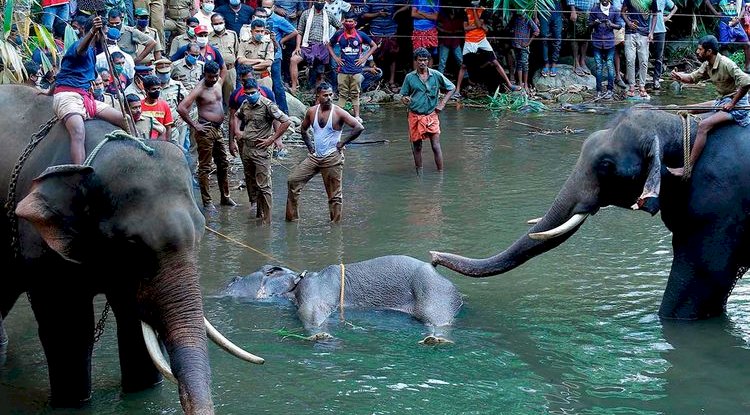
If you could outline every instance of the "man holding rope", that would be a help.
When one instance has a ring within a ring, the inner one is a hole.
[[[69,133],[71,146],[70,151],[72,164],[83,164],[85,159],[85,128],[84,121],[94,118],[102,119],[127,130],[127,122],[124,114],[101,101],[96,101],[90,90],[92,83],[97,79],[97,73],[95,68],[96,56],[92,43],[101,36],[103,24],[101,18],[97,16],[87,22],[86,27],[87,33],[83,38],[77,41],[66,51],[61,63],[55,86],[50,89],[50,94],[54,94],[53,101],[53,110],[58,119],[62,121]]]
[[[696,52],[697,58],[702,64],[698,69],[690,73],[684,73],[673,70],[671,74],[672,79],[685,83],[696,83],[702,80],[711,80],[721,97],[715,100],[692,105],[698,107],[710,106],[716,108],[710,115],[699,122],[695,142],[691,151],[689,161],[690,166],[695,165],[705,145],[708,132],[716,126],[733,120],[741,126],[746,127],[750,124],[750,114],[747,93],[750,88],[750,75],[744,72],[730,59],[718,53],[719,47],[717,39],[710,34],[700,39]],[[673,175],[682,176],[685,172],[685,167],[680,168],[667,168]],[[709,110],[697,109],[689,112],[694,113],[710,112]]]

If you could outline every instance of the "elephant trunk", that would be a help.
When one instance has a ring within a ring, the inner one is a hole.
[[[204,322],[202,299],[195,257],[192,253],[168,254],[160,259],[159,270],[156,276],[140,294],[146,297],[144,303],[154,305],[146,319],[157,330],[169,356],[171,369],[178,383],[179,394],[183,410],[186,414],[214,414],[210,388],[211,374],[208,356],[206,329]]]
[[[582,171],[578,169],[570,176],[546,214],[525,234],[518,239],[507,249],[491,257],[480,259],[473,259],[450,253],[431,251],[432,265],[441,265],[460,273],[472,277],[486,277],[508,272],[532,258],[556,247],[569,238],[579,228],[586,216],[596,210],[596,192],[587,190],[595,187],[583,185],[591,181],[583,175],[575,172]]]

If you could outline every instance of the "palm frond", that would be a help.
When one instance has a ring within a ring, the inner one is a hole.
[[[4,24],[3,25],[3,31],[5,35],[11,30],[13,17],[14,4],[14,0],[7,0],[5,5],[3,19]]]
[[[23,61],[20,53],[15,47],[4,39],[0,39],[0,58],[3,62],[2,83],[21,83],[25,77],[25,69],[23,65]]]
[[[37,23],[32,23],[35,32],[40,45],[47,49],[51,53],[53,60],[57,61],[57,46],[52,35],[45,26]]]
[[[493,0],[493,10],[502,10],[503,14],[503,20],[507,22],[514,11],[531,19],[537,16],[548,17],[555,6],[554,0]]]

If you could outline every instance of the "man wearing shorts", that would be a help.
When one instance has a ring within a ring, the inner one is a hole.
[[[587,66],[585,61],[589,35],[588,24],[588,12],[594,6],[595,0],[568,0],[568,5],[571,10],[570,15],[569,36],[571,43],[574,61],[574,71],[577,75],[592,74]]]
[[[744,72],[750,72],[750,41],[741,24],[739,24],[738,11],[735,2],[743,0],[711,0],[706,2],[707,9],[720,18],[717,28],[718,38],[719,43],[723,48],[732,44],[736,44],[743,47],[745,57],[744,62]]]
[[[438,115],[443,109],[455,90],[455,86],[441,73],[429,68],[430,53],[424,48],[419,48],[414,51],[414,58],[417,64],[417,69],[407,74],[400,92],[403,97],[402,102],[408,106],[409,133],[417,174],[421,174],[422,168],[422,140],[429,139],[433,150],[437,171],[443,171],[442,153],[439,141],[440,135],[440,125]],[[442,100],[438,102],[438,90],[447,91]]]
[[[96,101],[90,91],[92,84],[98,76],[95,68],[96,56],[92,43],[101,35],[102,18],[97,16],[86,23],[87,33],[83,38],[75,42],[66,52],[61,62],[55,86],[49,90],[53,95],[53,110],[58,119],[62,121],[69,133],[71,145],[70,150],[72,164],[83,164],[85,159],[85,128],[84,121],[94,118],[99,118],[127,130],[127,123],[122,113],[100,101]]]

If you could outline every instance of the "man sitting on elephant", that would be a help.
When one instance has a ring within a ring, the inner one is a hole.
[[[84,121],[93,118],[99,118],[126,129],[125,117],[120,112],[101,101],[96,101],[89,90],[97,75],[95,67],[96,55],[91,43],[101,35],[102,21],[98,16],[89,20],[86,26],[88,32],[83,38],[75,42],[66,52],[61,63],[55,86],[50,89],[50,93],[54,94],[53,103],[54,114],[63,122],[70,136],[71,146],[70,151],[72,164],[83,164],[86,156],[85,151],[85,132]]]
[[[712,35],[707,35],[700,39],[696,52],[697,58],[703,63],[698,69],[690,73],[684,73],[673,70],[670,77],[682,83],[694,83],[708,79],[714,84],[721,97],[713,101],[696,104],[696,106],[711,106],[717,109],[708,117],[700,121],[696,135],[696,139],[690,154],[689,164],[680,168],[667,168],[671,173],[677,176],[690,177],[690,166],[695,165],[705,145],[708,132],[717,125],[733,120],[742,127],[750,126],[750,112],[747,108],[750,104],[747,97],[747,93],[750,88],[750,75],[744,72],[730,59],[718,53],[719,47],[717,39]],[[693,110],[692,113],[707,112],[706,110]],[[737,109],[738,104],[742,109]]]

